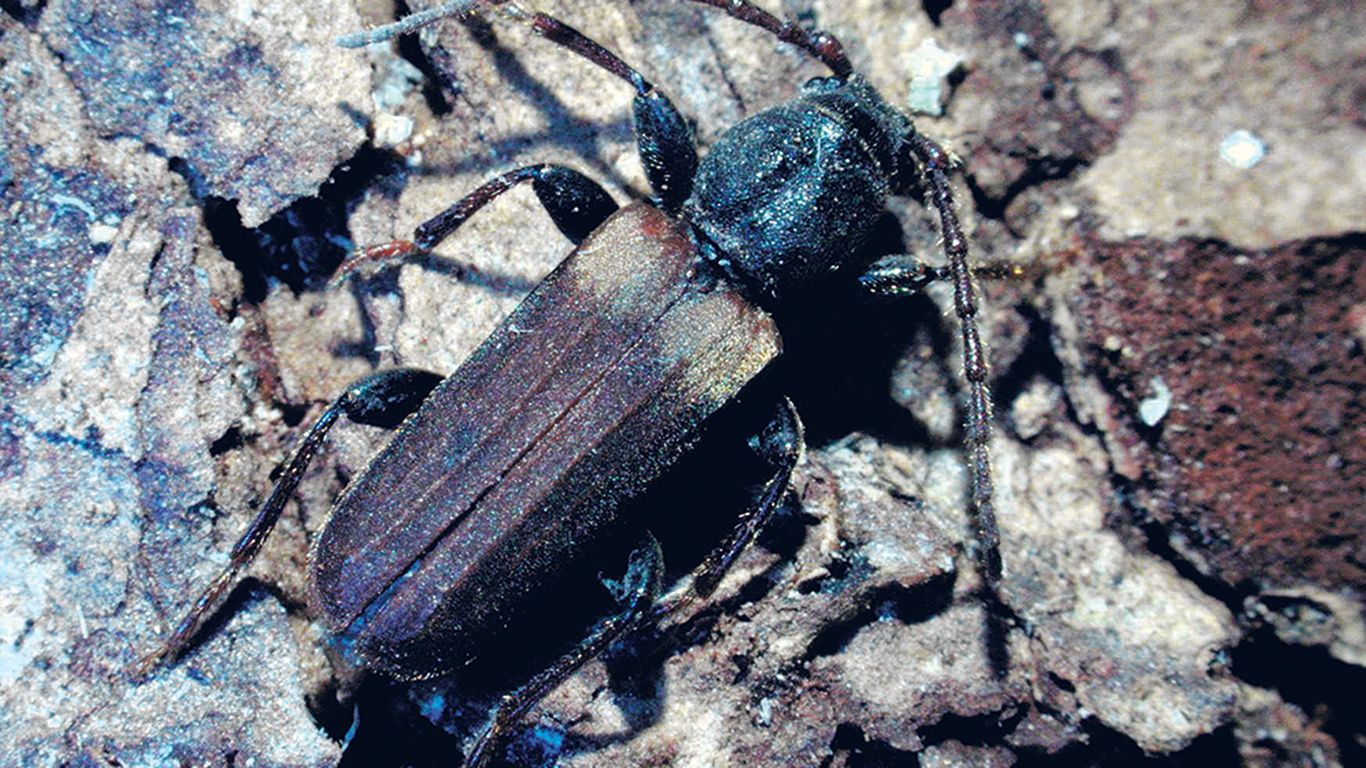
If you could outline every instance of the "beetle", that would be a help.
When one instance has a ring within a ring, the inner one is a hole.
[[[427,252],[482,208],[519,183],[529,181],[554,223],[577,247],[449,378],[411,369],[384,370],[354,384],[314,423],[218,579],[203,593],[169,639],[137,666],[139,675],[180,652],[259,549],[337,418],[398,428],[389,443],[339,497],[310,554],[310,604],[344,653],[365,667],[402,681],[429,678],[456,671],[534,595],[553,587],[574,557],[614,528],[626,501],[637,496],[695,444],[708,421],[780,355],[783,341],[774,318],[830,280],[855,280],[872,294],[905,295],[941,278],[952,283],[961,333],[968,395],[965,440],[983,579],[992,592],[1000,580],[989,455],[991,399],[967,249],[947,179],[951,158],[854,71],[836,38],[781,20],[743,0],[698,0],[807,51],[831,69],[832,77],[809,80],[795,100],[758,113],[726,131],[700,162],[686,121],[665,95],[617,56],[553,16],[524,10],[511,0],[460,0],[387,28],[345,39],[344,45],[374,42],[453,13],[490,9],[621,78],[636,90],[633,110],[639,153],[654,199],[620,208],[598,184],[568,167],[540,164],[511,170],[485,184],[418,228],[413,239],[367,249],[345,266]],[[580,645],[506,699],[467,761],[482,765],[519,717],[588,658],[688,601],[706,597],[780,504],[802,451],[802,423],[785,399],[754,444],[771,473],[732,531],[694,571],[689,588],[667,603],[658,603],[662,555],[650,536],[630,555],[626,578],[611,586],[621,611],[600,623]],[[849,275],[890,195],[912,175],[939,216],[947,268],[932,268],[906,256],[885,257]]]

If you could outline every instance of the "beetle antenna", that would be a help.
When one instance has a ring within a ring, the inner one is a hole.
[[[824,63],[837,77],[844,79],[852,73],[852,67],[838,39],[828,33],[808,30],[790,21],[777,17],[745,0],[685,0],[707,5],[722,11],[736,19],[767,30],[781,41],[801,48]],[[356,48],[387,41],[402,35],[411,33],[446,18],[468,14],[484,8],[506,4],[510,0],[450,0],[438,6],[412,13],[394,22],[374,28],[341,36],[335,41],[339,47]]]
[[[907,140],[907,148],[918,162],[930,201],[939,214],[943,244],[954,292],[955,310],[961,329],[965,377],[968,388],[964,439],[969,475],[971,512],[976,530],[977,557],[986,589],[992,599],[998,599],[1002,568],[994,502],[994,484],[989,451],[993,406],[988,377],[988,364],[977,326],[978,308],[972,274],[967,258],[967,242],[958,219],[947,175],[952,163],[949,153],[931,139],[913,131]]]
[[[445,18],[466,14],[487,6],[501,4],[507,0],[451,0],[438,6],[410,14],[394,22],[369,30],[352,33],[340,37],[335,41],[338,46],[346,48],[356,48],[387,41],[402,35],[411,33]]]
[[[852,73],[852,67],[839,40],[829,33],[808,30],[791,21],[779,18],[745,0],[679,0],[704,4],[725,12],[733,18],[769,31],[781,41],[801,48],[823,63],[842,81]]]

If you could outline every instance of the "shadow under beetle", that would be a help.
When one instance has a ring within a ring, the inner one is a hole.
[[[686,122],[665,95],[619,58],[557,19],[502,0],[460,0],[388,27],[343,39],[342,44],[361,45],[386,39],[443,16],[488,7],[616,75],[635,87],[634,116],[640,157],[655,198],[620,209],[597,183],[566,167],[534,164],[498,176],[418,228],[414,239],[369,249],[352,263],[429,251],[484,205],[527,180],[556,225],[577,247],[449,378],[405,368],[377,373],[351,386],[311,428],[254,522],[233,550],[230,566],[202,595],[169,640],[139,665],[139,673],[180,652],[261,546],[330,427],[341,413],[356,421],[400,429],[336,503],[310,557],[310,603],[344,650],[368,668],[405,681],[449,674],[468,661],[481,641],[508,622],[520,604],[557,583],[571,558],[614,526],[624,502],[640,493],[696,442],[706,421],[781,353],[782,341],[771,314],[827,281],[856,281],[871,294],[906,295],[939,278],[952,282],[963,343],[967,395],[965,439],[978,550],[986,589],[994,594],[1000,575],[989,453],[991,402],[967,252],[948,183],[949,156],[853,71],[836,38],[787,23],[742,0],[699,0],[799,47],[826,64],[834,76],[808,81],[797,99],[754,115],[726,131],[700,163]],[[657,605],[662,558],[652,536],[631,555],[626,578],[610,587],[622,611],[597,625],[581,645],[504,700],[466,763],[483,765],[518,718],[572,672],[624,634],[654,621],[684,602],[706,596],[780,503],[802,450],[801,425],[791,402],[785,401],[754,444],[772,473],[730,535],[699,565],[682,597]],[[839,269],[860,252],[899,179],[916,178],[940,217],[947,268],[930,268],[907,256],[883,257],[856,276]]]

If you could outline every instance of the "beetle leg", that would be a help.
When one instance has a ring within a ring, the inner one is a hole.
[[[857,278],[859,287],[870,296],[885,298],[902,298],[919,292],[932,283],[952,281],[952,272],[951,268],[928,265],[911,254],[890,254],[879,259],[867,267]],[[971,271],[975,277],[999,280],[1021,279],[1026,273],[1021,266],[1013,264],[990,264],[974,266]]]
[[[484,765],[512,725],[540,700],[587,661],[600,654],[619,638],[654,621],[692,601],[709,596],[737,557],[755,538],[776,509],[790,485],[791,476],[804,450],[803,428],[797,412],[790,400],[783,398],[777,414],[753,441],[754,449],[774,468],[774,472],[727,538],[694,570],[690,587],[683,596],[651,608],[658,594],[663,572],[662,554],[653,535],[647,534],[647,541],[632,553],[626,576],[619,582],[603,580],[623,608],[622,612],[598,624],[586,640],[520,689],[504,697],[489,729],[480,738],[466,763],[473,768]]]
[[[861,289],[874,296],[890,298],[904,297],[917,293],[932,283],[947,279],[949,275],[948,269],[928,265],[908,254],[893,254],[879,259],[869,266],[857,279]]]
[[[687,122],[668,98],[636,70],[613,53],[567,24],[545,13],[528,11],[508,0],[455,0],[435,9],[373,31],[344,36],[337,43],[346,47],[356,47],[382,41],[414,30],[441,18],[469,12],[481,8],[489,8],[507,19],[528,25],[535,33],[580,56],[631,84],[637,92],[633,107],[640,160],[661,208],[676,215],[691,192],[699,158]],[[827,35],[809,35],[798,27],[782,22],[745,2],[727,0],[727,4],[711,3],[728,10],[733,16],[772,30],[782,39],[800,44],[810,50],[839,50],[839,43]],[[842,74],[849,74],[848,64],[840,51],[830,62],[844,61]]]
[[[330,429],[342,412],[358,423],[387,427],[397,426],[408,414],[414,411],[443,378],[435,374],[414,369],[402,368],[378,372],[355,382],[319,417],[296,450],[255,519],[233,548],[228,566],[201,594],[173,633],[158,649],[139,660],[129,670],[134,678],[142,678],[164,660],[172,659],[182,652],[205,619],[215,611],[230,588],[236,584],[241,573],[256,557]]]
[[[431,249],[451,234],[475,212],[522,181],[531,180],[535,191],[543,206],[561,232],[577,246],[619,207],[601,186],[588,177],[567,167],[550,164],[539,164],[511,170],[489,181],[441,213],[419,226],[415,233],[415,246],[424,251]]]
[[[514,3],[496,4],[496,10],[506,18],[529,25],[536,33],[591,62],[631,84],[637,93],[632,106],[640,159],[660,207],[672,214],[677,214],[691,193],[698,164],[698,157],[687,122],[668,98],[636,70],[613,53],[567,24],[545,13],[525,11]]]
[[[598,623],[583,642],[520,688],[504,697],[493,717],[491,725],[477,741],[466,762],[472,768],[485,765],[506,737],[510,728],[536,704],[589,660],[599,655],[621,637],[639,627],[651,614],[649,609],[658,595],[663,575],[663,557],[658,541],[647,532],[645,540],[631,553],[625,575],[618,581],[603,579],[604,583],[622,607],[621,612]]]
[[[697,600],[710,596],[735,560],[754,540],[777,508],[790,486],[791,476],[805,449],[803,429],[798,413],[789,398],[783,397],[778,412],[765,428],[752,440],[754,449],[774,468],[774,473],[759,492],[751,506],[741,515],[735,527],[723,542],[711,552],[693,572],[690,584],[685,592],[655,607],[654,616],[659,619]]]
[[[567,167],[551,164],[539,164],[517,168],[502,174],[487,182],[417,228],[412,241],[400,240],[360,250],[339,267],[331,282],[338,283],[364,264],[425,253],[448,237],[476,212],[521,182],[530,180],[540,202],[562,233],[576,245],[580,243],[618,209],[617,204],[600,185],[585,175]]]

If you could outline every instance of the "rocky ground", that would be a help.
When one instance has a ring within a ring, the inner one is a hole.
[[[981,277],[998,415],[993,451],[1005,575],[995,612],[982,599],[966,516],[955,323],[943,285],[902,305],[817,304],[773,378],[802,411],[812,444],[788,505],[709,602],[579,673],[532,712],[507,751],[513,764],[735,766],[1128,764],[1352,765],[1366,761],[1366,725],[1356,701],[1365,682],[1366,490],[1366,18],[1355,3],[784,1],[781,11],[841,36],[857,69],[898,105],[927,88],[944,113],[915,121],[962,160],[954,185]],[[448,21],[399,44],[344,51],[333,39],[395,17],[387,3],[13,1],[0,14],[0,295],[0,765],[451,765],[494,699],[578,630],[536,626],[534,643],[499,646],[458,679],[410,686],[338,680],[304,604],[303,562],[330,502],[385,437],[373,428],[341,426],[260,561],[185,658],[136,684],[125,673],[218,571],[302,429],[349,382],[380,365],[451,370],[570,248],[523,190],[481,212],[428,262],[393,265],[328,289],[327,278],[352,246],[395,239],[495,173],[532,161],[564,162],[600,180],[622,201],[645,194],[629,123],[629,87],[509,23]],[[704,147],[738,119],[791,97],[822,66],[711,10],[658,0],[542,4],[637,65],[691,117]],[[893,203],[899,249],[938,259],[934,220],[913,197]],[[929,43],[962,60],[948,77],[915,81]],[[706,548],[675,532],[674,569]],[[567,597],[602,593],[590,575]],[[610,576],[622,559],[592,552]]]

